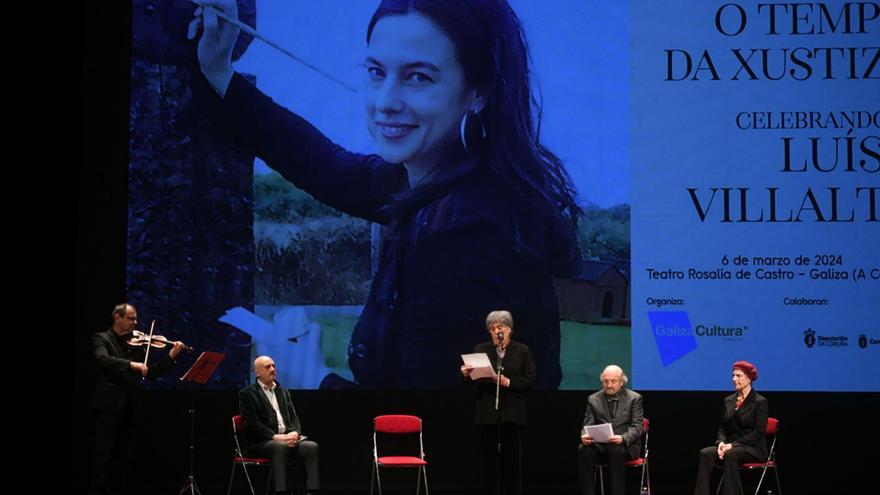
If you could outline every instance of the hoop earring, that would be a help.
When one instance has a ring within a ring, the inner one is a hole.
[[[475,115],[477,119],[479,119],[481,142],[485,140],[487,136],[487,132],[481,116],[476,112],[468,111],[462,118],[460,124],[460,137],[464,148],[466,152],[471,153],[471,150],[468,145],[466,137],[469,120],[469,115]]]

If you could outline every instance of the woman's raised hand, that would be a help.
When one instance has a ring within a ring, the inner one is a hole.
[[[190,23],[188,29],[188,39],[195,39],[201,26],[202,34],[198,42],[197,54],[202,72],[211,85],[222,97],[225,93],[233,74],[232,63],[232,52],[239,34],[239,28],[220,17],[218,12],[232,19],[238,20],[236,0],[193,0],[199,6],[194,13],[194,18]]]

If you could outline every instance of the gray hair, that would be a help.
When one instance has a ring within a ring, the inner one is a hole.
[[[505,310],[497,310],[489,313],[486,318],[485,324],[487,330],[491,330],[492,326],[499,324],[512,328],[513,328],[513,320],[512,316],[510,312]]]
[[[607,371],[619,371],[621,375],[623,386],[628,382],[628,378],[622,369],[622,368],[616,365],[608,365],[602,372],[599,377],[600,382],[602,381],[604,376]]]
[[[111,319],[117,315],[123,318],[126,314],[127,309],[130,305],[133,309],[134,306],[126,302],[122,302],[124,303],[117,304],[114,308],[111,314]]]

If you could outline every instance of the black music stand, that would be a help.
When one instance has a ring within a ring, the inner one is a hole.
[[[225,354],[207,351],[202,353],[196,361],[191,367],[180,379],[180,381],[193,383],[201,385],[205,384],[216,369],[221,361],[225,358]],[[189,449],[190,459],[190,470],[188,479],[178,495],[182,495],[187,492],[191,495],[201,495],[194,477],[194,427],[195,417],[194,398],[191,394],[191,405],[189,409],[189,413],[191,422],[190,443]]]

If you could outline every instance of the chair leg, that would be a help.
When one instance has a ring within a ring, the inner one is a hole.
[[[237,464],[233,462],[228,486],[227,491],[227,495],[231,495],[231,491]],[[255,492],[249,476],[245,465],[241,463],[241,467],[245,474],[249,489],[250,489],[251,495],[255,495]]]
[[[767,472],[768,466],[765,464],[760,477],[759,480],[755,493],[755,495],[757,495],[760,493],[760,489],[762,485],[764,479]]]
[[[230,495],[233,481],[235,472],[236,464],[233,462],[227,490],[227,495]]]
[[[255,495],[255,491],[250,477],[248,471],[246,467],[246,464],[242,463],[241,467],[245,474],[249,489],[250,489],[251,495]]]
[[[642,466],[641,472],[640,487],[639,489],[640,495],[644,492],[645,488],[645,478],[648,464],[647,460],[645,460]]]
[[[651,494],[650,478],[650,469],[649,462],[646,458],[642,466],[642,478],[640,482],[639,494],[642,495],[646,494],[649,495]]]
[[[594,475],[594,479],[598,481],[601,495],[605,495],[604,488],[604,479],[603,470],[601,465],[597,464],[595,469],[599,476]]]
[[[427,480],[426,468],[424,467],[425,466],[421,467],[422,476],[424,481],[426,491],[426,495],[429,495],[428,481]]]
[[[774,473],[777,483],[777,485],[778,495],[782,495],[781,484],[779,475],[778,471],[778,467],[774,466]]]
[[[383,494],[382,493],[381,482],[378,463],[374,462],[374,468],[371,479],[371,487],[370,494],[373,495],[373,489],[374,485],[372,480],[375,479],[376,483],[375,484],[378,488],[379,495]]]

